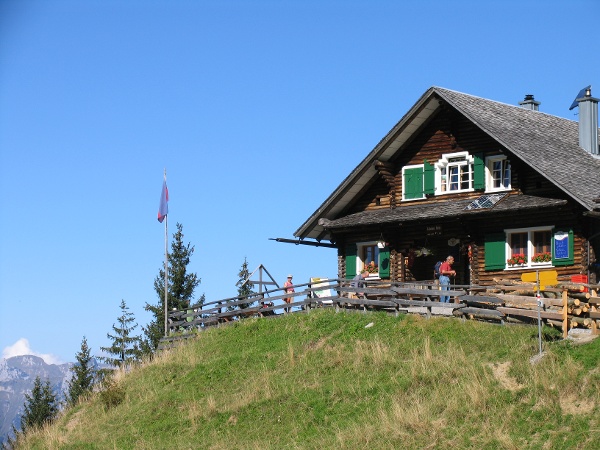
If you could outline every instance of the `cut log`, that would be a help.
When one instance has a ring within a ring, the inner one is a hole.
[[[525,308],[529,309],[536,308],[537,310],[537,298],[533,296],[521,296],[505,294],[498,294],[495,296],[503,301],[505,306],[510,307],[521,308]],[[541,298],[542,303],[545,307],[547,306],[551,306],[560,307],[564,305],[562,299],[557,299]]]
[[[498,307],[496,310],[506,315],[521,316],[534,318],[538,318],[538,311],[516,308],[502,307]],[[558,320],[563,319],[563,314],[559,312],[541,311],[540,310],[539,314],[541,318],[546,319],[553,319]]]
[[[460,309],[456,309],[453,311],[453,315],[458,316],[462,315],[466,316],[470,318],[476,318],[488,320],[502,320],[504,317],[504,315],[496,310],[483,309],[479,308],[471,307],[465,307]]]
[[[580,316],[582,313],[583,308],[582,307],[578,307],[576,308],[572,308],[571,312],[570,313],[575,316]]]
[[[469,306],[484,308],[493,308],[503,305],[503,301],[497,297],[493,296],[473,295],[465,295],[460,298],[461,303],[465,303]]]
[[[600,311],[589,311],[589,317],[593,319],[600,319]]]
[[[600,297],[592,296],[590,296],[588,300],[589,303],[591,304],[600,305]]]
[[[526,317],[521,317],[505,316],[503,320],[508,323],[520,324],[525,325],[531,325],[534,320],[534,319]]]
[[[570,296],[570,297],[578,299],[583,301],[587,301],[591,296],[592,295],[588,292],[582,293],[573,292],[569,294]]]
[[[559,328],[562,329],[564,324],[562,320],[546,319],[547,324],[553,327]],[[571,326],[572,328],[572,325]]]
[[[561,283],[560,286],[561,287],[569,291],[578,292],[584,292],[586,286],[580,285],[581,284],[567,283]]]
[[[589,318],[573,317],[572,319],[571,317],[571,322],[576,324],[585,326],[586,327],[591,327],[592,321],[593,320]]]

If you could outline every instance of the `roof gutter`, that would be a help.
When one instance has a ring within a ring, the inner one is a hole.
[[[269,238],[269,240],[274,240],[278,242],[289,243],[297,245],[305,245],[319,247],[333,248],[337,248],[337,245],[330,243],[324,243],[317,241],[305,241],[300,239],[276,238]]]

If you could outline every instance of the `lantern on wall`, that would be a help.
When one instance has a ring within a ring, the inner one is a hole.
[[[377,241],[377,245],[379,249],[384,249],[386,247],[386,243],[381,233],[379,240]]]

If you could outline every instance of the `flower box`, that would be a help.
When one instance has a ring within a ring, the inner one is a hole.
[[[507,264],[510,266],[516,267],[521,266],[525,266],[527,263],[527,258],[525,254],[519,253],[520,254],[515,254],[510,257],[512,258],[507,259]]]

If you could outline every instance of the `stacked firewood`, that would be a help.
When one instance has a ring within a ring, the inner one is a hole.
[[[562,283],[553,287],[546,287],[538,293],[534,284],[514,282],[513,283],[493,286],[488,287],[485,292],[478,295],[468,295],[461,298],[461,303],[466,303],[467,307],[456,311],[456,315],[460,314],[472,318],[493,319],[511,322],[518,322],[529,323],[540,318],[548,325],[562,330],[564,337],[571,328],[588,328],[595,334],[600,334],[600,298],[598,294],[598,286],[593,286],[570,283]]]

